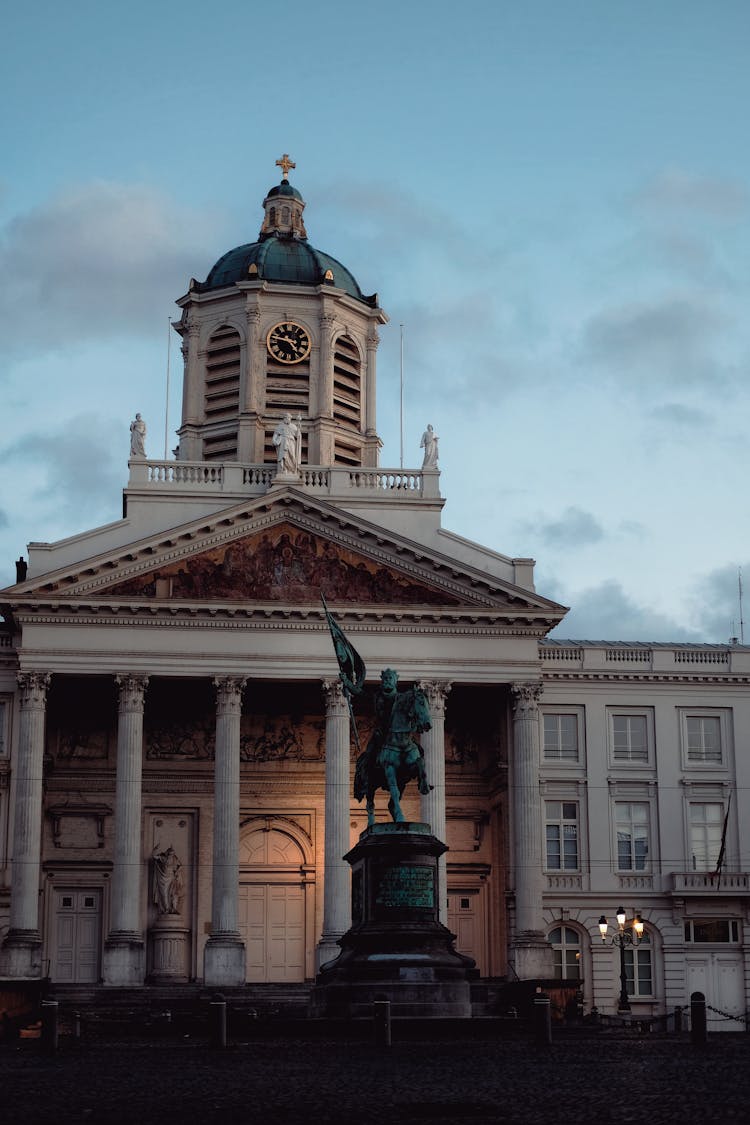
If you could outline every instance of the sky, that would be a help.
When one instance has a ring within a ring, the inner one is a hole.
[[[0,585],[10,584],[28,541],[52,541],[119,518],[128,473],[129,423],[138,410],[148,422],[147,454],[158,459],[175,441],[181,398],[181,356],[168,321],[180,314],[173,302],[229,248],[258,238],[263,196],[280,177],[274,161],[286,151],[297,164],[290,181],[304,194],[309,241],[349,266],[366,294],[376,291],[391,321],[382,329],[378,365],[378,417],[383,467],[399,467],[401,446],[399,383],[403,324],[404,466],[420,467],[419,437],[429,421],[439,435],[444,527],[508,556],[535,557],[537,591],[572,608],[553,636],[618,640],[724,642],[741,632],[739,575],[750,575],[747,509],[750,468],[750,149],[745,140],[750,91],[750,4],[745,0],[464,0],[382,0],[378,3],[226,0],[219,6],[188,0],[34,2],[5,10],[0,78],[0,481]]]

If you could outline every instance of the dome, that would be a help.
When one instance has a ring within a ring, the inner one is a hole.
[[[314,286],[328,284],[341,289],[354,298],[372,307],[377,307],[377,297],[364,295],[350,271],[333,257],[312,247],[307,240],[272,234],[259,241],[231,249],[216,262],[203,283],[195,282],[193,290],[204,292],[227,287],[240,282],[255,280]]]
[[[195,292],[205,292],[225,288],[242,282],[259,281],[312,286],[330,285],[342,290],[357,300],[373,308],[377,307],[377,295],[365,296],[350,271],[333,257],[312,247],[308,241],[303,219],[305,202],[299,191],[288,182],[287,171],[294,165],[285,154],[277,164],[283,167],[284,179],[269,190],[263,202],[264,218],[257,241],[236,247],[223,255],[212,268],[204,282],[193,281],[190,289]]]
[[[300,192],[295,188],[286,180],[282,180],[280,184],[271,188],[267,194],[267,198],[278,197],[282,196],[295,199],[303,203],[303,199]]]

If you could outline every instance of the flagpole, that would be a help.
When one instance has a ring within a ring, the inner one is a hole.
[[[166,460],[168,455],[168,430],[169,408],[170,382],[171,333],[172,324],[170,315],[168,317],[168,343],[166,373],[166,391],[165,414],[164,445],[164,460]]]

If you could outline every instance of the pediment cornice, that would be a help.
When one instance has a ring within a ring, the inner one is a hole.
[[[548,629],[563,616],[564,608],[536,594],[495,577],[326,502],[287,487],[274,494],[252,499],[204,518],[143,539],[118,550],[87,559],[83,562],[14,586],[5,592],[3,602],[16,614],[35,604],[37,615],[45,605],[56,616],[75,603],[82,612],[94,614],[103,600],[119,615],[143,600],[137,596],[137,583],[157,570],[175,567],[208,552],[216,552],[254,536],[272,533],[283,524],[332,544],[335,548],[374,566],[388,568],[406,582],[433,589],[438,606],[429,611],[450,617],[450,607],[521,619],[542,619]],[[142,606],[142,612],[196,615],[233,612],[263,617],[266,612],[261,605],[232,607],[224,602],[219,610],[202,605],[159,606],[157,598]],[[377,613],[381,607],[362,606],[361,614]],[[127,597],[114,597],[110,591],[128,589]],[[279,612],[276,605],[269,612]]]

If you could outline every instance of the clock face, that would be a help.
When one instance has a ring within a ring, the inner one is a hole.
[[[302,361],[309,355],[311,348],[311,340],[305,329],[292,321],[286,321],[277,324],[270,329],[267,336],[267,347],[270,354],[276,361],[286,364],[294,364]]]

